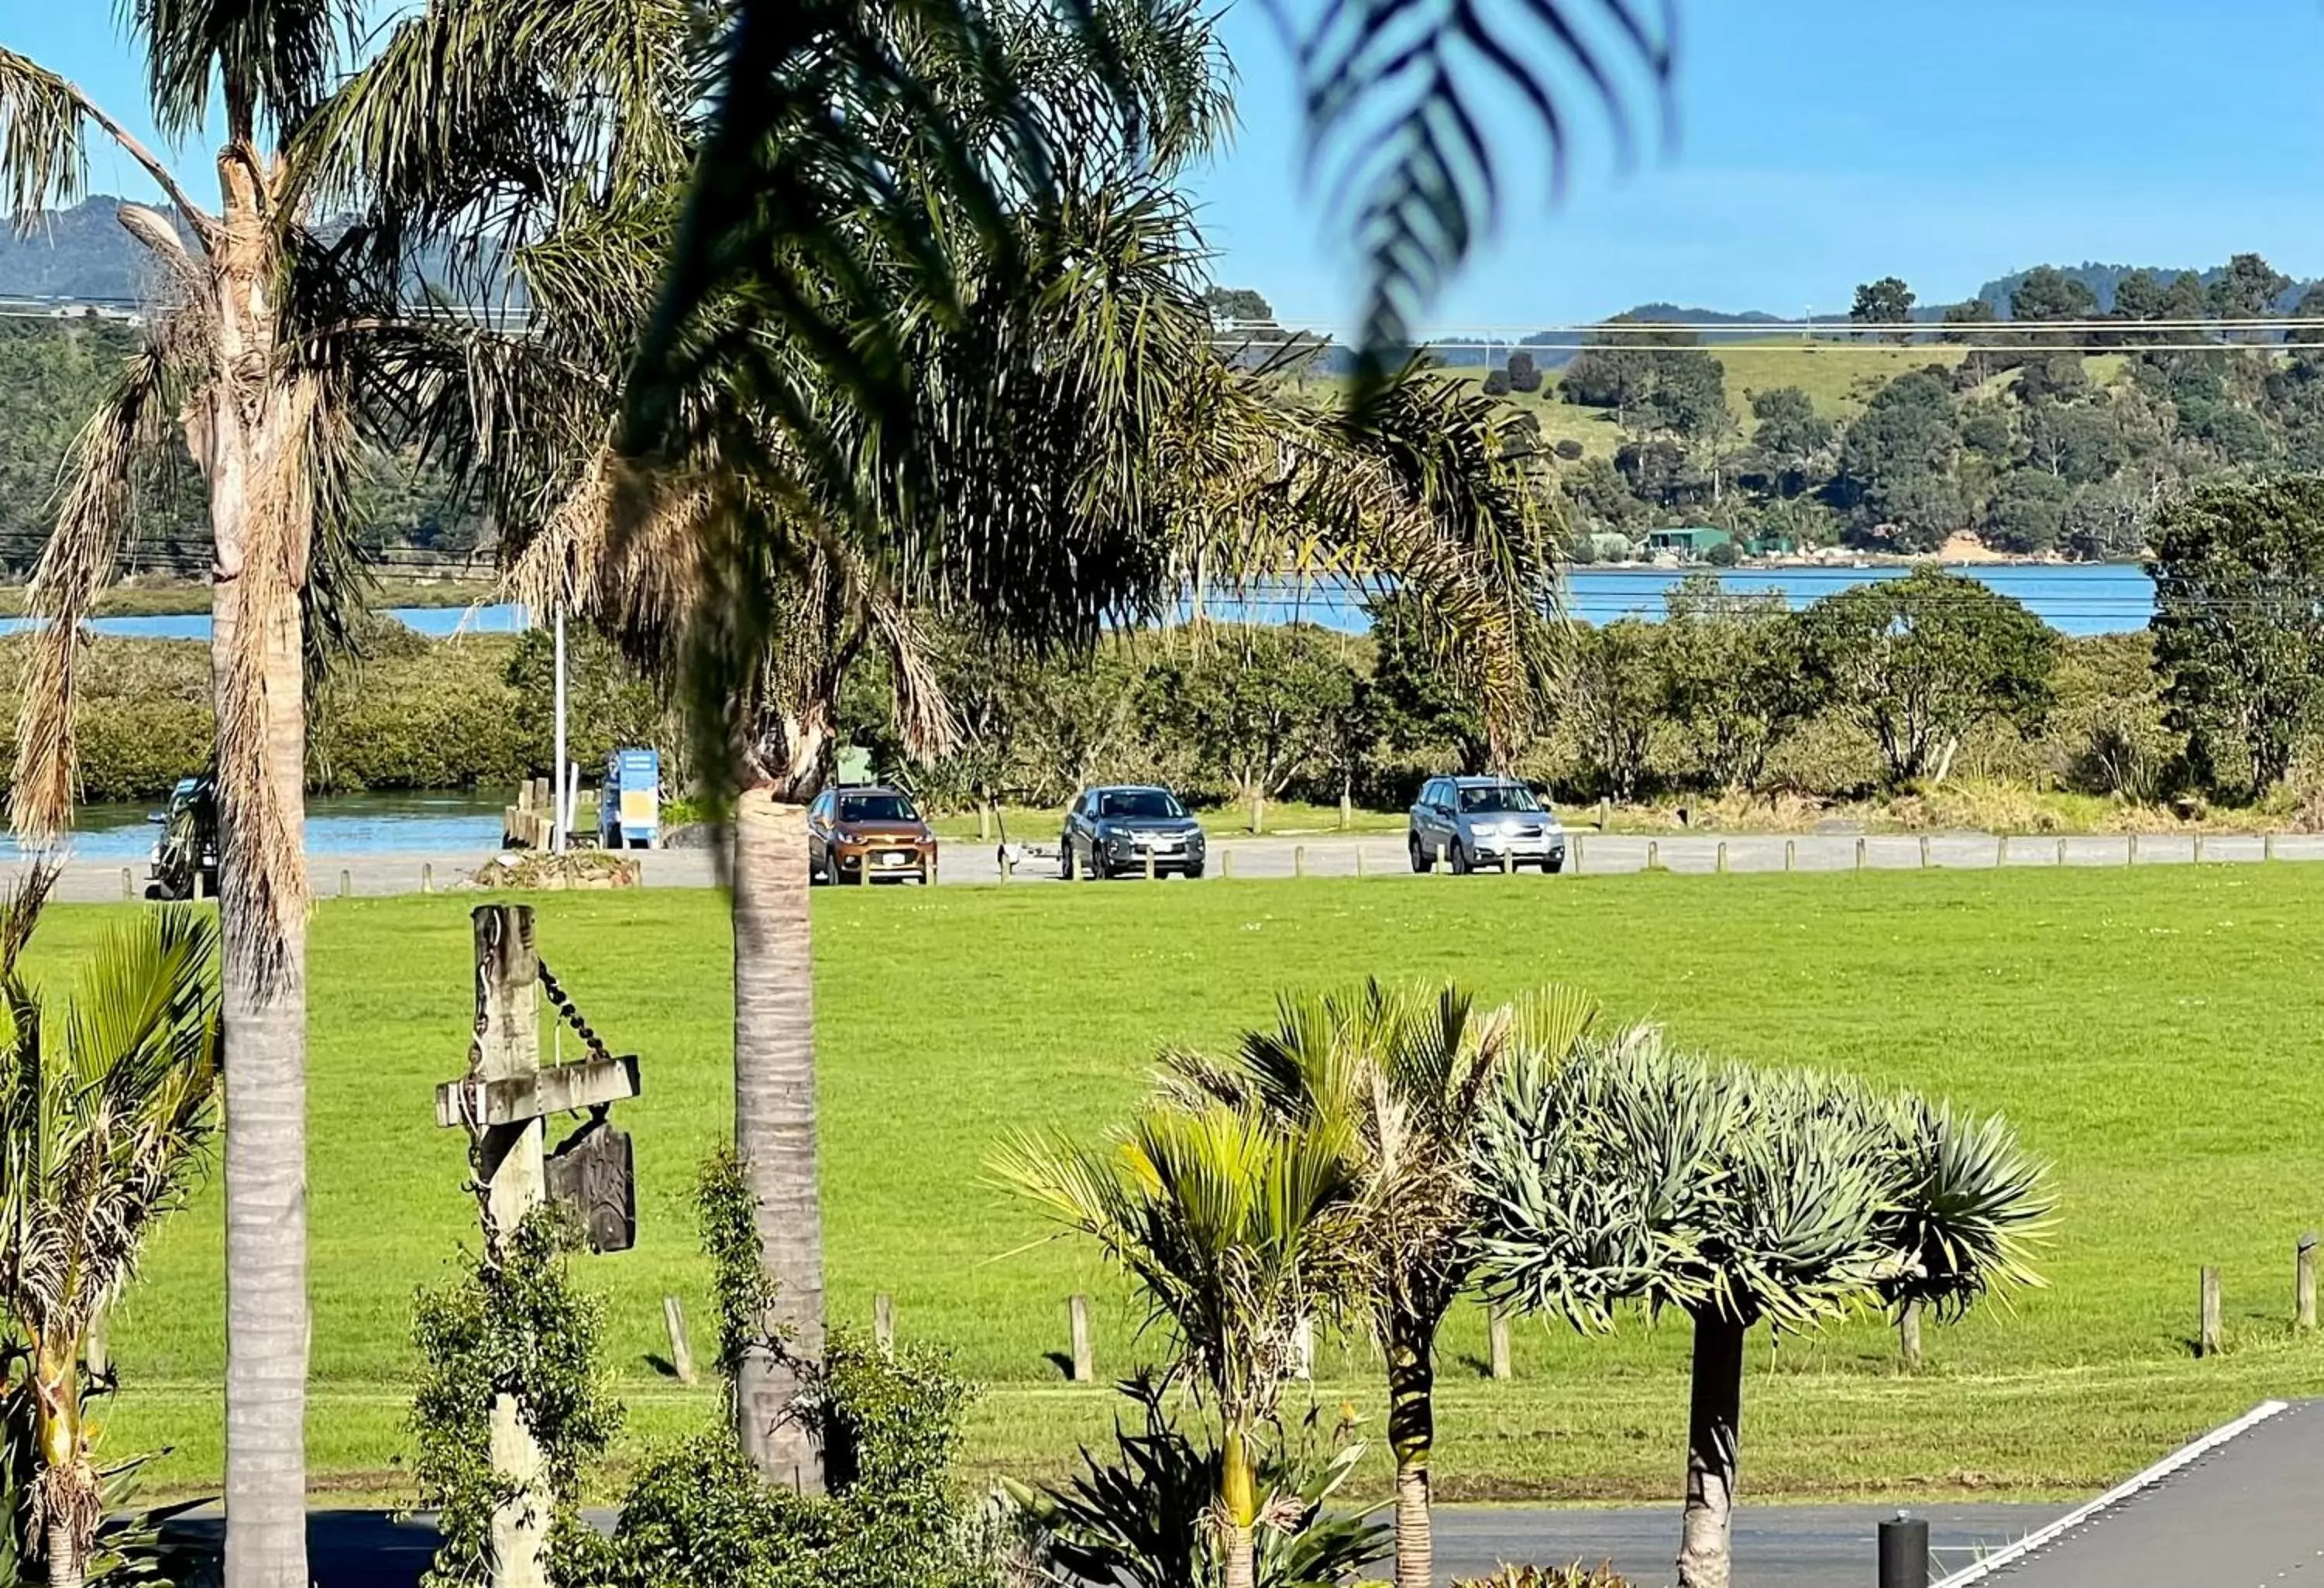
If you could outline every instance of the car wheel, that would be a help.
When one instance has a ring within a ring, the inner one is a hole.
[[[1552,875],[1561,873],[1564,862],[1561,859],[1550,859],[1543,861],[1542,869],[1545,875]]]
[[[1091,880],[1102,882],[1111,880],[1112,873],[1111,863],[1102,846],[1093,843],[1089,857],[1088,872]]]
[[[1417,834],[1408,835],[1408,850],[1411,870],[1416,873],[1425,873],[1432,869],[1432,861]]]
[[[1075,855],[1073,845],[1069,837],[1060,846],[1060,880],[1069,882],[1075,881]]]
[[[1467,852],[1463,845],[1456,840],[1450,848],[1450,862],[1452,873],[1458,875],[1469,875],[1471,868]]]
[[[819,859],[814,851],[810,849],[808,873],[810,887],[827,885],[830,880],[827,854]]]

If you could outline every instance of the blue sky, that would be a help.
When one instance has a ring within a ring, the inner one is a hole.
[[[1524,325],[1592,317],[1650,300],[1792,312],[1843,309],[1855,282],[1902,273],[1929,302],[1960,298],[1993,275],[2042,260],[2203,265],[2254,247],[2295,275],[2324,274],[2324,0],[1683,0],[1675,145],[1620,174],[1603,135],[1584,136],[1567,199],[1549,207],[1538,150],[1527,146],[1493,245],[1428,318],[1433,325]],[[1240,73],[1236,143],[1194,182],[1221,281],[1261,290],[1286,319],[1340,321],[1355,301],[1351,251],[1301,174],[1300,124],[1288,60],[1257,0],[1236,0],[1223,24]],[[138,69],[102,0],[0,0],[0,41],[76,78],[143,132]],[[138,187],[127,163],[100,153],[93,177],[99,189]],[[208,185],[198,154],[188,154],[189,178]]]

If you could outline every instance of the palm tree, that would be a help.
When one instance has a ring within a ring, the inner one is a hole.
[[[1367,1216],[1360,1234],[1364,1307],[1387,1367],[1389,1399],[1388,1438],[1396,1458],[1397,1588],[1426,1588],[1434,1582],[1430,1503],[1435,1345],[1443,1317],[1467,1283],[1477,1255],[1471,1238],[1478,1210],[1469,1159],[1478,1122],[1491,1097],[1491,1084],[1505,1055],[1521,1051],[1533,1065],[1558,1066],[1591,1029],[1598,1012],[1594,1000],[1574,988],[1552,988],[1480,1017],[1468,996],[1449,983],[1433,995],[1387,989],[1375,980],[1349,995],[1286,999],[1275,1029],[1250,1033],[1234,1056],[1218,1061],[1186,1052],[1166,1055],[1166,1072],[1184,1093],[1262,1110],[1287,1131],[1322,1126],[1351,1146],[1350,1168]]]
[[[1480,1133],[1475,1166],[1485,1192],[1480,1278],[1490,1293],[1591,1331],[1609,1328],[1623,1303],[1686,1310],[1693,1326],[1685,1498],[1678,1568],[1681,1588],[1723,1588],[1729,1579],[1746,1334],[1757,1324],[1805,1330],[1877,1301],[1941,1297],[1955,1311],[1996,1285],[2038,1282],[2026,1260],[2048,1211],[2041,1177],[1999,1121],[1964,1122],[1907,1095],[1888,1101],[1807,1071],[1757,1073],[1686,1059],[1645,1034],[1612,1046],[1589,1042],[1563,1071],[1513,1064]]]
[[[1181,1372],[1220,1420],[1222,1445],[1219,1507],[1226,1532],[1223,1580],[1227,1588],[1255,1588],[1254,1538],[1268,1499],[1258,1486],[1258,1442],[1293,1371],[1296,1335],[1303,1321],[1342,1302],[1353,1278],[1349,1260],[1362,1217],[1344,1133],[1325,1124],[1287,1132],[1256,1112],[1217,1104],[1193,1111],[1163,1104],[1146,1107],[1116,1136],[1093,1149],[1021,1139],[997,1160],[998,1174],[1062,1224],[1093,1237],[1146,1293],[1154,1318],[1171,1332]]]
[[[35,1472],[25,1528],[54,1588],[78,1588],[102,1517],[103,1479],[94,1459],[96,1431],[83,1419],[82,1363],[90,1326],[128,1285],[150,1227],[180,1202],[211,1135],[217,1067],[217,932],[208,919],[176,907],[146,913],[110,929],[67,997],[42,996],[19,974],[15,960],[37,918],[49,876],[36,870],[29,885],[0,907],[0,1303],[25,1370],[32,1407]]]

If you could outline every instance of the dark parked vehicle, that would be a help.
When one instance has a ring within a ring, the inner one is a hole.
[[[1122,874],[1145,876],[1150,861],[1154,873],[1199,878],[1204,872],[1206,839],[1202,827],[1172,792],[1157,787],[1111,786],[1084,790],[1068,811],[1060,846],[1060,874],[1069,882],[1078,874],[1098,880]]]
[[[150,818],[161,827],[150,856],[147,898],[172,900],[217,896],[218,875],[218,827],[215,782],[209,776],[182,779],[174,786],[168,808]]]
[[[1505,858],[1510,866],[1536,866],[1547,873],[1563,870],[1567,837],[1556,816],[1520,780],[1491,777],[1440,777],[1429,780],[1408,813],[1408,850],[1413,870],[1425,872],[1442,858],[1455,873],[1501,867]]]
[[[933,884],[937,875],[937,841],[908,795],[890,788],[866,786],[827,789],[815,799],[808,811],[810,882],[830,884],[913,881]]]

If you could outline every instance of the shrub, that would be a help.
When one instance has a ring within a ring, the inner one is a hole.
[[[1615,1573],[1609,1563],[1590,1568],[1578,1564],[1567,1566],[1546,1568],[1535,1565],[1504,1565],[1489,1577],[1456,1580],[1452,1588],[1628,1588],[1628,1581]]]
[[[1540,392],[1544,383],[1544,377],[1530,352],[1521,349],[1511,353],[1508,361],[1507,373],[1510,386],[1516,392],[1530,393]]]
[[[1585,455],[1585,448],[1580,440],[1569,437],[1561,439],[1554,443],[1553,449],[1556,457],[1562,460],[1569,462],[1580,461]]]
[[[1483,381],[1483,392],[1489,396],[1508,396],[1513,387],[1508,371],[1501,369],[1495,369],[1487,374]]]

